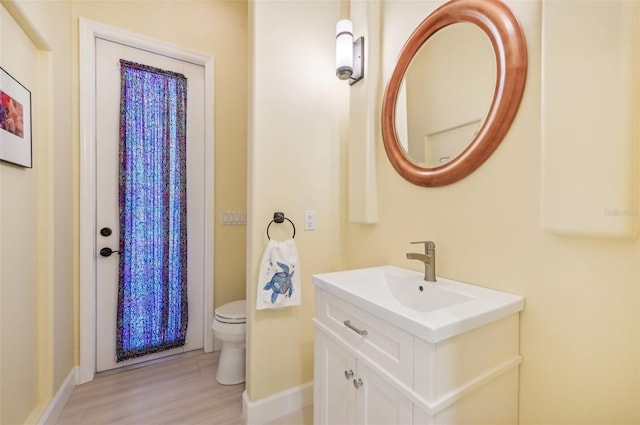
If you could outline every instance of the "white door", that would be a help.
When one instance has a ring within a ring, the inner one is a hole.
[[[315,386],[316,396],[314,409],[315,423],[319,425],[324,424],[330,425],[335,424],[354,424],[356,415],[356,396],[353,381],[356,377],[356,357],[320,331],[316,331],[316,356],[315,361],[316,367]]]
[[[405,425],[414,423],[413,418],[413,403],[402,394],[390,385],[373,369],[361,362],[357,363],[357,378],[359,382],[356,399],[357,401],[357,418],[356,423],[365,425],[381,425],[394,424]]]
[[[317,330],[316,334],[314,400],[314,423],[321,425],[331,425],[338,424],[347,425],[360,424],[364,425],[413,424],[413,403],[386,381],[372,368],[360,361],[352,354],[330,337]]]
[[[155,354],[116,363],[116,324],[118,281],[118,254],[107,257],[98,256],[96,272],[96,371],[103,371],[182,352],[203,348],[204,344],[203,316],[204,312],[204,191],[205,187],[204,98],[204,67],[109,41],[96,39],[96,194],[97,251],[106,246],[117,251],[119,244],[119,220],[118,197],[119,167],[118,160],[119,142],[120,86],[120,59],[126,60],[180,73],[187,77],[187,216],[188,262],[187,270],[189,319],[185,346]],[[103,228],[111,228],[111,236],[102,236],[99,231]]]

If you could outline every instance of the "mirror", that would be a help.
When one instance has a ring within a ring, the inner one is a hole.
[[[493,50],[489,39],[478,26],[468,23],[457,23],[438,30],[421,47],[411,61],[403,79],[396,103],[395,123],[399,142],[408,158],[415,164],[428,168],[436,167],[446,163],[458,156],[474,138],[483,123],[492,101],[495,86],[496,68]]]
[[[515,16],[505,3],[498,1],[476,0],[452,0],[434,11],[413,32],[402,49],[385,91],[382,109],[382,133],[385,150],[391,163],[398,173],[410,182],[420,186],[433,187],[451,184],[467,176],[476,169],[493,153],[504,137],[518,109],[526,81],[527,55],[524,34]],[[447,75],[443,81],[437,74]],[[464,49],[469,45],[473,45],[474,49]],[[451,46],[456,46],[456,52],[452,51]]]

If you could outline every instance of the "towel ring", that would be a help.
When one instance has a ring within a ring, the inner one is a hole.
[[[269,229],[271,225],[275,222],[276,223],[283,223],[285,219],[286,220],[292,225],[293,229],[293,234],[292,238],[295,238],[296,231],[294,223],[288,218],[284,216],[284,213],[280,212],[275,212],[273,218],[269,224],[268,223],[267,232],[267,236],[269,240],[271,239],[269,233]]]

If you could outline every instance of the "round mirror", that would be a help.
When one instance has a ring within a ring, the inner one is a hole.
[[[509,8],[501,1],[473,0],[452,0],[437,9],[422,22],[405,43],[386,89],[382,110],[382,130],[385,149],[390,161],[398,173],[414,184],[431,187],[450,184],[465,177],[476,169],[493,153],[504,137],[518,109],[526,78],[527,56],[524,34],[517,20]]]

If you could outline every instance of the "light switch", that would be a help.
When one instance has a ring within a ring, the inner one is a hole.
[[[315,230],[316,224],[315,215],[315,211],[311,210],[307,210],[305,211],[304,224],[304,230],[306,231]]]

